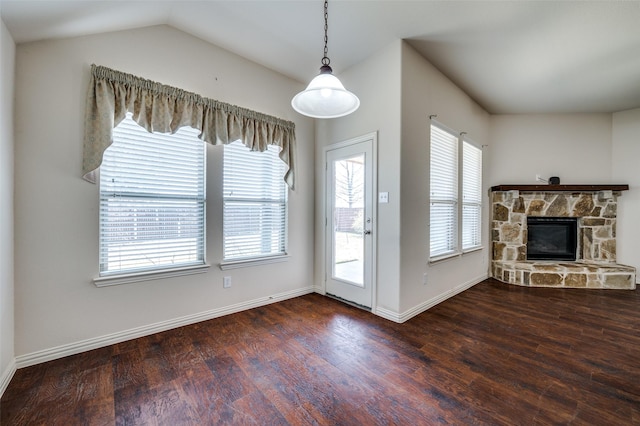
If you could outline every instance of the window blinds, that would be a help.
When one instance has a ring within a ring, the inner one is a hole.
[[[481,246],[481,221],[482,185],[482,150],[468,141],[463,141],[462,191],[463,195],[462,206],[462,249],[466,250]]]
[[[286,165],[278,158],[279,148],[273,145],[263,152],[253,152],[238,141],[224,146],[224,182],[223,189],[224,195],[223,208],[224,260],[235,260],[282,255],[286,254],[287,234],[287,188],[282,178],[286,170]]]
[[[458,136],[438,126],[431,124],[430,172],[430,258],[451,254],[457,250],[458,194]]]
[[[100,238],[99,259],[101,276],[204,264],[205,258],[205,144],[197,138],[199,131],[189,127],[182,127],[176,134],[162,134],[150,133],[133,121],[130,113],[113,131],[113,143],[105,152],[100,172]]]

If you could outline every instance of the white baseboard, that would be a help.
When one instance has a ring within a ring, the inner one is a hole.
[[[310,286],[267,297],[260,298],[232,305],[174,319],[118,332],[34,352],[16,357],[13,369],[22,368],[53,360],[137,338],[215,318],[262,306],[314,292],[315,288]]]
[[[483,274],[485,275],[473,279],[457,286],[408,310],[402,313],[398,313],[384,308],[377,308],[374,313],[379,316],[398,323],[402,323],[440,303],[456,295],[481,282],[488,278],[488,274]]]
[[[0,396],[5,389],[17,369],[30,366],[118,343],[183,326],[239,312],[315,292],[324,294],[323,288],[310,286],[299,289],[232,305],[178,318],[97,337],[38,351],[23,355],[17,356],[0,378]],[[384,308],[376,308],[373,313],[381,317],[398,323],[402,323],[455,295],[486,279],[487,275],[475,279],[462,284],[450,290],[424,302],[402,313],[398,313]]]
[[[400,316],[397,312],[383,308],[378,307],[371,311],[376,315],[386,319],[395,322],[400,323],[403,321],[400,321]]]
[[[0,377],[0,398],[1,398],[8,386],[16,371],[16,360],[14,357],[11,361]]]
[[[326,292],[324,286],[320,286],[316,285],[313,288],[313,290],[314,292],[322,295],[326,295]]]

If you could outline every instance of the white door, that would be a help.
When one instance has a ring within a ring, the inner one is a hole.
[[[331,147],[326,151],[326,249],[326,293],[352,303],[368,308],[372,308],[374,273],[374,234],[375,229],[374,216],[374,165],[375,143],[373,134]]]

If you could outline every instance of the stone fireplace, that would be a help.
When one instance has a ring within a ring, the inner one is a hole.
[[[621,195],[621,191],[628,190],[628,185],[502,185],[491,188],[492,214],[491,226],[492,238],[492,253],[491,276],[506,283],[527,286],[578,288],[602,288],[635,289],[635,268],[616,263],[616,235],[617,197]],[[577,222],[577,248],[575,261],[555,260],[527,260],[527,217],[575,218]]]

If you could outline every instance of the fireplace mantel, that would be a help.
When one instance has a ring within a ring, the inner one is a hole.
[[[629,190],[629,185],[625,184],[610,184],[588,185],[542,185],[520,184],[507,184],[490,187],[492,192],[501,191],[508,191],[515,190],[527,192],[585,192],[614,191],[624,191]]]

